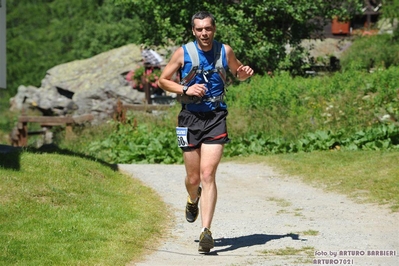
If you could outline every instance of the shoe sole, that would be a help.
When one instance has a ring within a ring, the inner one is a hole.
[[[199,249],[199,251],[198,249],[199,253],[209,253],[210,251],[210,249]]]
[[[187,218],[186,217],[187,222],[192,223],[194,223],[195,222],[197,218],[193,219],[195,220],[190,220]],[[197,215],[197,217],[198,217],[198,216]]]

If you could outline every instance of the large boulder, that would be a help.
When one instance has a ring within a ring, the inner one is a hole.
[[[142,62],[140,47],[134,44],[130,44],[125,46],[108,51],[88,59],[74,61],[56,66],[48,70],[39,88],[21,85],[18,89],[18,93],[10,100],[11,110],[22,110],[28,108],[35,108],[42,111],[43,115],[64,115],[69,114],[74,115],[89,114],[93,114],[95,118],[94,123],[111,117],[114,111],[118,98],[122,103],[135,104],[141,104],[145,102],[145,97],[144,93],[133,89],[125,79],[126,74],[130,71],[137,68]]]

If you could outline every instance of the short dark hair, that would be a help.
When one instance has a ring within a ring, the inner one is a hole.
[[[215,17],[209,12],[205,11],[202,11],[198,12],[192,16],[191,24],[193,28],[194,26],[194,20],[197,19],[203,20],[204,19],[209,17],[210,19],[211,17],[211,22],[212,26],[215,26]]]

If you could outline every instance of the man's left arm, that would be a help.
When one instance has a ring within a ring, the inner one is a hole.
[[[254,72],[252,68],[249,66],[244,66],[236,57],[234,53],[234,52],[230,46],[225,44],[226,55],[229,68],[232,73],[238,80],[243,81],[247,79],[252,76]]]

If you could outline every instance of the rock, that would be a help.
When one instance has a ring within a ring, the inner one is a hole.
[[[68,114],[76,115],[91,114],[95,115],[94,123],[109,119],[112,115],[119,98],[123,103],[134,104],[139,104],[144,102],[145,97],[144,93],[133,89],[126,81],[125,76],[129,71],[136,68],[142,61],[140,47],[134,44],[130,44],[125,46],[108,51],[88,59],[73,61],[56,66],[48,70],[39,88],[32,86],[19,86],[17,94],[10,100],[10,109],[15,111],[30,108],[34,108],[39,110],[45,115],[56,115],[60,116]]]
[[[27,87],[21,84],[18,88],[17,94],[12,98],[10,100],[10,110],[12,111],[16,111],[24,109],[27,106],[31,106],[32,102],[35,97],[37,90],[37,88],[33,86],[29,86]]]

